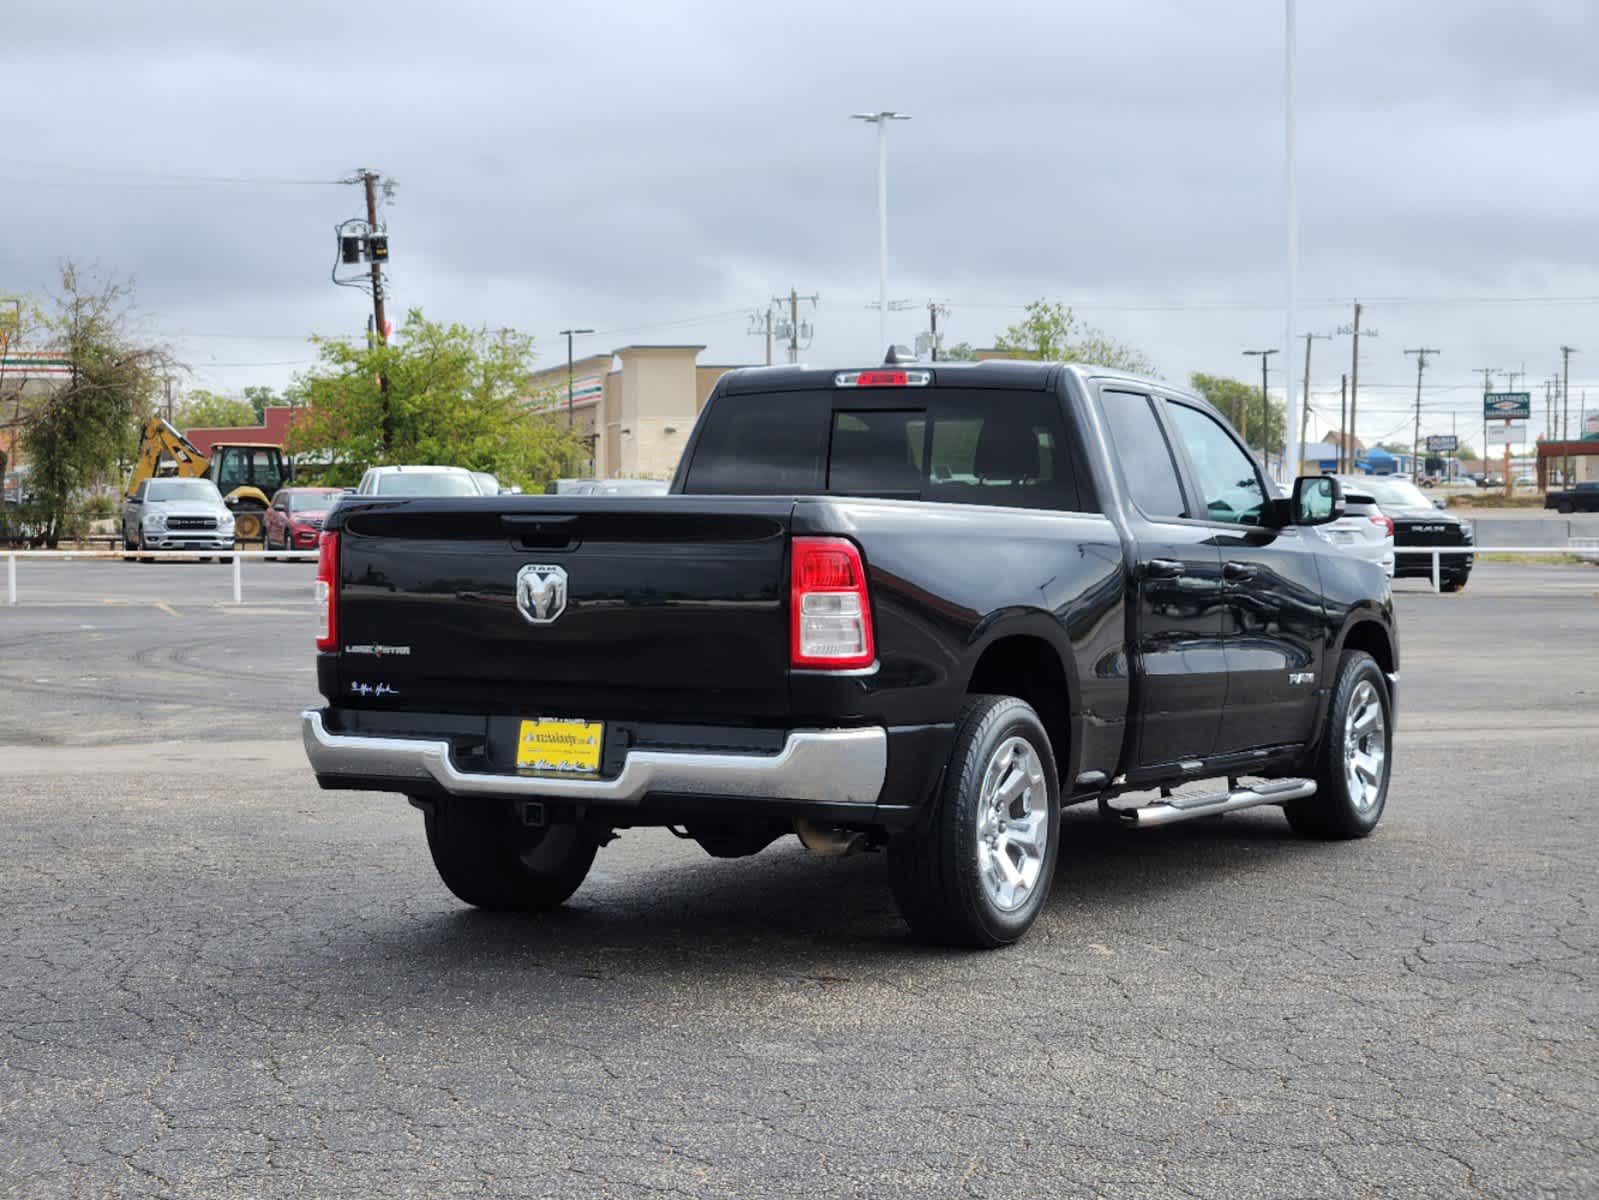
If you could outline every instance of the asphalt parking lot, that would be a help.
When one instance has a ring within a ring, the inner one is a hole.
[[[818,862],[788,840],[751,859],[718,862],[663,832],[624,834],[562,914],[534,920],[465,911],[435,880],[416,813],[397,797],[317,791],[295,740],[297,708],[314,703],[309,565],[245,564],[248,607],[233,608],[228,567],[107,563],[21,567],[22,607],[0,610],[0,784],[9,831],[0,848],[0,1194],[13,1197],[894,1196],[1592,1196],[1599,1193],[1599,866],[1593,761],[1599,738],[1599,568],[1481,564],[1464,594],[1433,596],[1420,581],[1399,584],[1404,686],[1395,775],[1386,820],[1371,840],[1327,845],[1296,839],[1274,809],[1138,833],[1072,813],[1052,904],[1026,943],[998,954],[934,952],[908,940],[874,856]]]

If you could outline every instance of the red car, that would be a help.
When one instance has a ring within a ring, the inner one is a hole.
[[[285,550],[317,550],[320,531],[327,514],[344,489],[338,488],[286,487],[278,490],[266,515],[265,534],[265,548]]]

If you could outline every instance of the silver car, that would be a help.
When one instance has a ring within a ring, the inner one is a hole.
[[[1359,490],[1359,481],[1340,478],[1344,490],[1345,516],[1327,524],[1314,527],[1316,533],[1345,551],[1382,567],[1391,579],[1395,572],[1395,538],[1393,521],[1382,513],[1373,496]]]
[[[234,546],[235,520],[214,483],[204,478],[156,478],[143,481],[126,502],[122,516],[122,542],[125,551],[160,550],[197,551],[209,553],[232,551]]]

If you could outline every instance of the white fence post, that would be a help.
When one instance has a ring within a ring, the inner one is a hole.
[[[16,574],[16,557],[15,552],[8,554],[7,578],[8,582],[8,603],[13,606],[18,604]]]
[[[233,577],[233,603],[242,605],[242,556],[236,552],[232,557]]]
[[[1440,560],[1441,556],[1439,550],[1433,549],[1431,556],[1432,563],[1431,578],[1432,590],[1436,593],[1441,592],[1440,567]]]

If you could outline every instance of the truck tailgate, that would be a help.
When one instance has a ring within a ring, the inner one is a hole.
[[[793,501],[785,498],[721,499],[699,497],[565,498],[549,497],[351,502],[334,515],[340,538],[338,702],[361,707],[510,715],[760,723],[781,718],[788,709],[787,540]],[[527,566],[539,569],[519,605],[518,574]],[[564,573],[565,607],[549,582]]]

